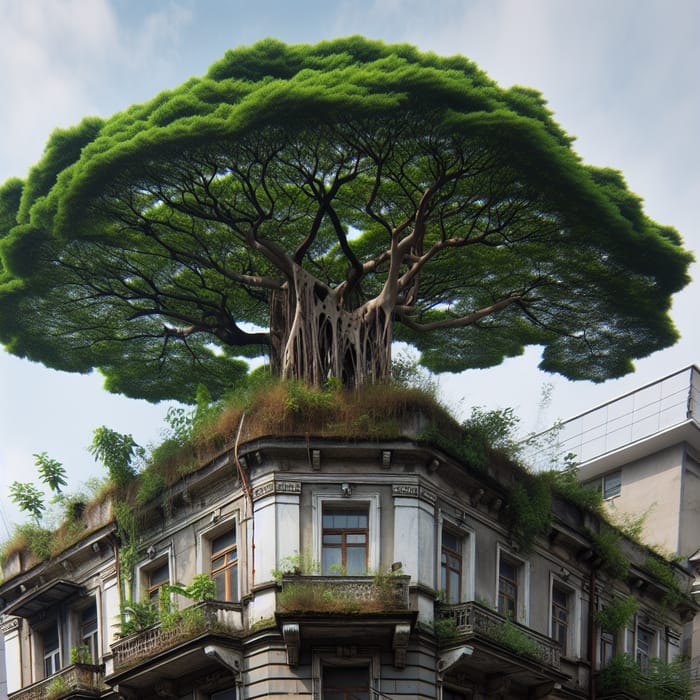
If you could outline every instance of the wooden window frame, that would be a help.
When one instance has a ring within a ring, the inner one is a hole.
[[[238,569],[239,565],[238,548],[238,536],[236,523],[232,522],[229,528],[208,536],[209,546],[209,571],[211,579],[216,581],[216,576],[223,575],[224,587],[224,601],[236,602],[239,597]],[[233,534],[233,541],[217,550],[214,549],[216,541]],[[223,562],[219,566],[215,566],[216,561],[223,558]],[[232,576],[231,571],[235,571]]]
[[[340,549],[341,555],[341,565],[343,575],[364,575],[368,571],[369,561],[370,535],[370,520],[369,507],[365,504],[354,503],[344,504],[334,503],[324,503],[321,519],[321,563],[323,575],[329,575],[331,571],[326,571],[325,560],[326,551]],[[366,523],[365,527],[327,527],[325,523],[326,516],[341,513],[357,513],[364,516]],[[349,549],[364,549],[364,567],[361,573],[349,573],[347,566],[347,557]],[[349,537],[356,537],[364,535],[364,542],[358,543],[348,542]],[[326,543],[326,537],[337,537],[340,536],[340,542]]]

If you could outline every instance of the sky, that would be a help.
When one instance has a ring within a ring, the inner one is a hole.
[[[586,163],[622,170],[631,190],[642,197],[649,217],[679,230],[688,249],[700,252],[700,3],[695,0],[417,0],[246,0],[0,0],[0,183],[13,176],[25,177],[55,127],[69,127],[88,115],[107,117],[203,72],[227,50],[271,36],[289,43],[310,43],[356,33],[390,43],[409,43],[440,55],[466,55],[504,87],[520,84],[541,90],[561,127],[576,138],[575,148]],[[159,442],[168,405],[155,405],[111,395],[102,390],[100,376],[59,373],[0,352],[0,541],[8,536],[13,525],[26,520],[9,498],[10,483],[36,479],[35,454],[44,452],[67,468],[68,491],[79,491],[87,478],[104,475],[87,450],[94,429],[102,425],[132,436],[142,446]],[[540,430],[700,360],[700,322],[696,321],[700,278],[696,264],[690,274],[699,278],[674,298],[672,315],[682,339],[673,347],[636,362],[636,372],[622,379],[598,384],[571,381],[538,371],[539,351],[536,347],[496,368],[443,377],[442,398],[464,417],[474,406],[515,409],[523,433]],[[542,401],[545,390],[552,398]]]

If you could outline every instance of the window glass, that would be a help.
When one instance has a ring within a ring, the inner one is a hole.
[[[467,696],[461,693],[452,690],[447,688],[443,688],[442,700],[467,700]]]
[[[340,574],[353,575],[364,575],[367,570],[368,542],[369,537],[368,528],[368,513],[367,508],[348,507],[342,508],[325,506],[323,511],[322,520],[323,527],[322,538],[322,575]]]
[[[562,655],[566,655],[567,651],[569,620],[569,592],[561,586],[554,584],[552,591],[552,604],[551,635],[560,645]]]
[[[93,601],[92,605],[82,610],[80,614],[80,638],[82,646],[87,648],[90,656],[91,663],[96,664],[99,658],[98,645],[98,632],[96,604]]]
[[[510,619],[516,620],[518,608],[518,566],[502,557],[499,563],[498,613]]]
[[[367,667],[324,667],[323,672],[323,700],[370,700],[369,687],[369,676]]]
[[[621,493],[621,472],[619,470],[603,476],[603,498],[606,499],[613,498]]]
[[[441,588],[445,596],[445,601],[451,604],[459,603],[461,600],[462,562],[462,539],[449,531],[443,530],[442,535],[441,568]]]
[[[217,600],[232,601],[238,600],[238,565],[236,532],[233,528],[211,540],[211,577],[216,584],[216,596]]]
[[[641,670],[645,673],[647,673],[649,668],[649,661],[652,645],[653,633],[649,630],[640,626],[637,630],[636,661]]]
[[[236,700],[236,689],[232,688],[214,693],[210,695],[211,700]]]
[[[615,654],[615,639],[613,634],[608,632],[602,631],[600,637],[600,664],[602,668],[606,667]]]
[[[165,584],[169,584],[169,564],[167,560],[165,562],[148,571],[147,575],[148,579],[147,588],[148,597],[150,601],[155,603],[158,601],[161,587]]]
[[[58,628],[55,623],[41,633],[41,638],[43,650],[44,664],[44,669],[45,677],[51,676],[59,671],[61,667]]]

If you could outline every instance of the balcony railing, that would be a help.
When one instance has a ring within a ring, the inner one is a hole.
[[[409,610],[409,576],[401,575],[392,575],[376,577],[366,576],[300,576],[285,576],[282,580],[282,589],[278,597],[279,609],[286,612],[327,612],[336,613],[359,612],[383,612]]]
[[[564,456],[569,455],[575,464],[582,464],[640,441],[690,421],[700,422],[700,368],[692,366],[678,371],[563,422],[554,428],[528,439],[524,444],[523,459],[536,470],[549,469],[561,464]]]
[[[240,608],[237,604],[209,601],[184,609],[182,619],[165,630],[158,624],[124,638],[111,645],[112,657],[112,672],[118,671],[206,633],[217,633],[230,634],[242,629]]]
[[[555,670],[560,670],[561,666],[559,645],[555,640],[540,634],[525,626],[507,620],[493,611],[474,602],[452,605],[440,605],[438,611],[439,617],[453,620],[458,634],[473,638],[482,638],[499,644],[520,655],[529,657]]]
[[[99,697],[107,688],[103,680],[103,674],[101,666],[79,664],[66,667],[57,673],[41,681],[9,695],[10,700],[58,700],[76,695],[82,698],[87,697]]]

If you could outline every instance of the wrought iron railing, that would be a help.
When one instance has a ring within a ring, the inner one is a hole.
[[[527,656],[556,670],[561,669],[560,650],[558,642],[523,625],[508,620],[492,610],[474,602],[451,605],[441,604],[438,608],[438,617],[453,620],[456,632],[467,637],[484,638],[497,643],[520,655]]]
[[[174,624],[170,624],[165,627],[160,623],[123,638],[111,645],[112,657],[112,668],[114,672],[148,658],[196,637],[208,632],[233,633],[242,628],[240,607],[236,604],[214,601],[208,601],[183,609],[181,619],[175,618]]]
[[[103,679],[104,675],[101,666],[78,664],[66,667],[57,673],[43,680],[26,687],[8,696],[13,700],[58,700],[76,695],[82,698],[87,696],[98,697],[107,689]]]

